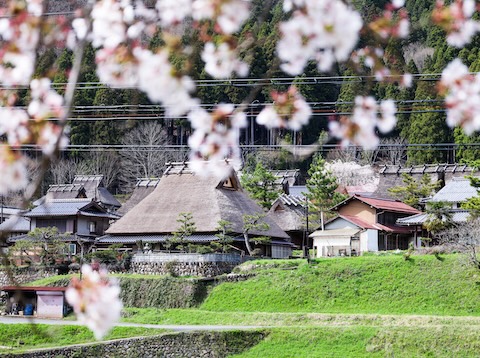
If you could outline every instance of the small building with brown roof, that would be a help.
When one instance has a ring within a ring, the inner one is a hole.
[[[272,218],[279,226],[283,230],[288,234],[295,245],[300,248],[306,245],[306,218],[307,212],[306,208],[307,204],[305,197],[291,194],[290,195],[283,193],[274,201],[270,210],[269,209],[269,214]]]
[[[409,243],[413,242],[414,236],[413,229],[397,225],[396,221],[401,218],[420,213],[417,209],[396,200],[367,197],[359,195],[354,195],[332,208],[339,215],[324,225],[326,230],[317,230],[309,236],[313,239],[313,245],[318,256],[356,255],[366,252],[370,252],[399,249],[403,250],[408,248]]]
[[[195,228],[195,232],[184,240],[188,243],[206,244],[217,240],[219,221],[224,220],[231,224],[229,235],[234,237],[233,245],[239,250],[245,251],[243,232],[243,216],[263,213],[262,209],[245,193],[241,187],[236,173],[232,171],[231,175],[225,180],[219,180],[214,177],[205,177],[193,174],[186,163],[171,163],[167,169],[155,189],[109,228],[106,235],[97,239],[97,247],[107,246],[116,243],[120,243],[127,247],[136,248],[137,242],[149,243],[153,250],[163,250],[167,241],[179,228],[178,220],[181,213],[191,213]],[[270,228],[266,231],[256,230],[250,230],[250,237],[268,236],[272,239],[268,243],[257,246],[263,256],[278,258],[290,257],[292,245],[288,236],[268,215],[263,218]]]

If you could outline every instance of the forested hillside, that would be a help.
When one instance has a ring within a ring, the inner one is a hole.
[[[436,0],[406,0],[406,6],[411,22],[410,36],[406,39],[385,41],[383,60],[392,70],[414,74],[411,88],[402,89],[397,83],[380,84],[372,77],[369,69],[354,63],[348,63],[325,74],[320,74],[313,63],[295,82],[301,93],[312,106],[314,114],[309,124],[298,133],[286,130],[269,130],[259,126],[249,127],[241,135],[241,144],[278,144],[282,143],[309,144],[317,141],[322,132],[328,130],[328,121],[342,113],[350,113],[355,95],[371,95],[378,99],[389,98],[397,100],[398,120],[397,128],[382,139],[386,143],[434,144],[443,143],[467,144],[476,142],[478,135],[468,137],[459,129],[451,130],[445,123],[444,105],[437,88],[439,75],[448,62],[458,57],[473,71],[480,71],[479,47],[480,41],[478,36],[462,50],[448,46],[443,30],[433,24],[430,17]],[[137,177],[161,176],[164,161],[185,159],[186,150],[176,150],[186,144],[191,128],[186,118],[164,118],[161,106],[150,103],[146,96],[136,89],[112,89],[99,84],[94,65],[94,49],[87,50],[70,126],[70,143],[79,146],[76,150],[64,153],[64,163],[54,166],[49,181],[54,182],[66,182],[73,171],[86,173],[113,167],[106,175],[108,184],[127,192]],[[288,88],[280,79],[287,77],[280,69],[275,54],[278,31],[277,26],[283,15],[280,2],[256,0],[252,17],[242,29],[239,40],[246,44],[252,39],[249,48],[244,51],[244,61],[251,65],[248,79],[225,81],[213,80],[201,69],[200,40],[201,33],[197,30],[186,31],[183,42],[191,44],[189,67],[184,58],[175,58],[173,62],[197,80],[197,93],[203,103],[212,104],[223,102],[241,103],[246,97],[251,104],[247,111],[250,124],[265,102],[272,102],[271,90]],[[473,149],[461,148],[453,152],[430,147],[426,150],[408,149],[408,155],[402,158],[410,164],[420,164],[453,161],[466,161],[474,159],[477,153]],[[58,69],[53,80],[59,88],[63,87],[72,63],[72,54],[68,51],[60,53],[51,50],[43,53],[36,75],[46,75],[52,67]],[[353,4],[366,20],[376,19],[388,1],[370,0],[353,0]],[[269,165],[277,168],[296,167],[307,168],[308,164],[295,161],[286,150],[263,156]],[[152,159],[152,152],[159,149],[138,150],[140,146],[171,146],[168,151],[163,151]],[[367,37],[359,46],[378,45],[379,39]],[[149,42],[152,49],[162,44],[162,40],[155,37]],[[112,145],[117,147],[99,148],[92,145]],[[262,87],[254,86],[264,79]],[[138,164],[147,160],[147,165]]]

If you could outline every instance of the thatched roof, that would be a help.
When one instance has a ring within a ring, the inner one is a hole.
[[[306,218],[305,199],[294,195],[281,194],[274,202],[269,212],[269,214],[282,229],[287,232],[292,231],[301,231],[305,229]]]
[[[146,179],[138,179],[136,185],[132,194],[128,200],[123,204],[117,212],[120,215],[124,215],[139,203],[146,197],[153,192],[160,182],[160,178],[150,178]]]
[[[243,223],[243,214],[263,213],[262,209],[241,189],[237,176],[234,172],[227,180],[219,182],[215,177],[204,177],[193,174],[188,167],[181,165],[174,165],[166,171],[155,190],[108,229],[107,233],[113,235],[130,235],[171,233],[178,230],[179,225],[177,221],[180,213],[191,213],[196,227],[196,233],[208,233],[217,232],[218,222],[224,220],[232,222],[232,233],[242,233]],[[288,239],[288,235],[268,216],[263,219],[270,225],[269,231],[250,231],[254,235],[263,235],[275,238]]]

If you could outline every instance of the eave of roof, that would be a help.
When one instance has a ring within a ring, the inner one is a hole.
[[[338,204],[330,209],[336,211],[342,206],[346,205],[353,200],[358,200],[373,208],[383,210],[394,212],[408,213],[415,214],[420,213],[420,211],[400,201],[396,200],[380,198],[374,198],[357,194],[356,194]]]
[[[95,242],[102,244],[114,244],[118,243],[127,244],[134,244],[139,241],[146,243],[163,243],[173,236],[171,234],[163,235],[135,234],[137,235],[113,235],[107,234],[96,239]],[[208,243],[214,241],[218,241],[219,239],[215,234],[211,233],[212,234],[194,234],[189,236],[184,239],[186,242],[197,243]],[[291,246],[293,245],[290,241],[274,240],[270,240],[270,244]],[[232,239],[238,242],[243,242],[244,238],[240,236],[237,236]]]
[[[397,224],[401,226],[420,226],[424,224],[428,219],[428,213],[422,213],[403,218],[397,220]],[[452,221],[456,223],[463,223],[467,221],[470,215],[468,211],[464,210],[451,210],[452,217]]]
[[[370,229],[388,232],[393,233],[405,233],[410,232],[410,230],[396,225],[387,225],[376,223],[372,224],[365,221],[355,216],[339,215],[338,217],[350,222],[355,225],[363,229]]]

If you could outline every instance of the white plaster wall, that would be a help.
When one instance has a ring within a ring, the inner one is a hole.
[[[374,252],[378,251],[378,230],[368,229],[367,230],[360,233],[360,249],[362,253],[365,252]]]
[[[325,229],[328,230],[340,229],[345,228],[354,228],[354,229],[358,228],[358,226],[353,224],[352,223],[341,218],[339,218],[325,225]]]

